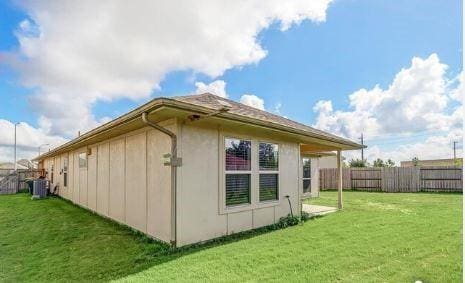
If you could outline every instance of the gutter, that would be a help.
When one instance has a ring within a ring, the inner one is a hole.
[[[171,153],[164,156],[167,160],[163,165],[171,167],[171,239],[170,241],[173,246],[176,247],[177,239],[177,219],[176,215],[177,207],[177,167],[181,166],[182,160],[177,157],[177,138],[176,134],[165,128],[155,123],[151,122],[148,118],[147,112],[142,112],[142,121],[147,125],[169,136],[171,140]]]
[[[52,155],[58,151],[63,151],[78,143],[83,143],[92,136],[108,131],[115,127],[132,121],[140,117],[141,113],[154,110],[163,107],[167,107],[195,113],[199,113],[203,115],[214,116],[225,119],[260,126],[266,128],[309,137],[319,139],[338,144],[347,146],[351,149],[357,149],[366,148],[366,146],[335,136],[333,137],[329,137],[317,132],[311,133],[281,125],[265,121],[258,121],[257,119],[230,113],[224,109],[216,110],[202,106],[179,101],[170,98],[160,97],[141,106],[121,116],[116,119],[90,131],[60,146],[31,160],[38,161]]]
[[[335,136],[333,137],[327,136],[317,132],[310,133],[302,130],[283,125],[277,124],[273,122],[261,121],[256,118],[248,117],[228,112],[227,108],[223,108],[216,110],[202,106],[179,101],[169,98],[165,98],[164,106],[190,112],[199,113],[203,115],[212,116],[238,122],[255,125],[269,129],[277,130],[282,132],[314,138],[350,147],[353,147],[349,150],[352,150],[364,148],[368,147],[365,145],[358,144],[349,140]],[[192,121],[194,119],[188,118]],[[348,150],[350,149],[343,149],[344,150]]]

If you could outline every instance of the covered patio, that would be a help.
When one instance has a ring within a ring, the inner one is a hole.
[[[317,205],[303,204],[302,209],[307,212],[311,214],[315,214],[320,215],[325,214],[336,211],[336,209],[343,209],[342,183],[342,156],[341,151],[346,148],[342,148],[336,145],[324,144],[300,144],[300,153],[302,158],[310,156],[311,157],[316,157],[329,156],[334,155],[334,152],[336,152],[337,166],[338,172],[337,181],[338,199],[336,207],[322,206]],[[347,149],[353,149],[352,147]]]

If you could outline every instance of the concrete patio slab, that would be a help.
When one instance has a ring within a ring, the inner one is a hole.
[[[323,215],[338,211],[336,207],[323,206],[319,205],[315,205],[303,204],[303,211],[304,211],[312,215]]]

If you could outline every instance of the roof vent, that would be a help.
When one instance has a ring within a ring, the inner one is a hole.
[[[217,100],[220,105],[221,103],[222,107],[220,110],[221,111],[225,112],[230,110],[232,107],[232,105],[226,101],[221,100]]]

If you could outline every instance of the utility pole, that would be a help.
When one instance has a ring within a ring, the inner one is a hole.
[[[456,147],[457,141],[453,141],[453,145],[454,159],[454,167],[456,164]]]
[[[38,149],[38,156],[40,156],[41,152],[41,147],[45,146],[49,146],[49,144],[43,144],[39,146]]]
[[[361,153],[361,157],[363,163],[364,161],[364,149],[362,146]],[[362,145],[364,145],[364,141],[363,134],[362,132],[361,135],[359,139],[360,139]]]

